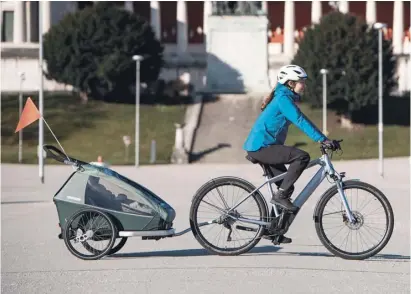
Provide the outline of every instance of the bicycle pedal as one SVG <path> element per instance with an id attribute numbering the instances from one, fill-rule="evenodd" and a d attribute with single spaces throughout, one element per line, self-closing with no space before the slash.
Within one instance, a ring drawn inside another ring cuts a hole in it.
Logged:
<path id="1" fill-rule="evenodd" d="M 272 239 L 272 243 L 275 245 L 278 245 L 284 243 L 284 244 L 291 243 L 292 241 L 292 239 L 285 237 L 282 235 L 278 235 L 276 236 Z"/>
<path id="2" fill-rule="evenodd" d="M 277 240 L 272 240 L 273 245 L 280 245 L 280 242 L 276 241 Z"/>

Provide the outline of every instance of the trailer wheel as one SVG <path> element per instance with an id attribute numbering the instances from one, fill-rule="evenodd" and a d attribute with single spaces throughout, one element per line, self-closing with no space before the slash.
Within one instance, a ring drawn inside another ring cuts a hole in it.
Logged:
<path id="1" fill-rule="evenodd" d="M 77 257 L 84 260 L 96 260 L 108 254 L 112 249 L 118 234 L 117 229 L 112 220 L 107 214 L 96 209 L 90 209 L 89 208 L 80 210 L 71 216 L 67 222 L 64 229 L 63 238 L 67 247 L 72 254 Z M 76 250 L 75 245 L 80 248 Z M 106 244 L 101 247 L 101 246 L 104 242 Z M 80 252 L 82 248 L 84 252 Z"/>

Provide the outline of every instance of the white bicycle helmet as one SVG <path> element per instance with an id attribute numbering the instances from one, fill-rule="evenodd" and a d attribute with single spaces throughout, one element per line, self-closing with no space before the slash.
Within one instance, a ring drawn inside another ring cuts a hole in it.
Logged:
<path id="1" fill-rule="evenodd" d="M 295 65 L 287 65 L 282 67 L 281 67 L 277 76 L 277 80 L 279 83 L 284 84 L 288 81 L 298 81 L 302 79 L 306 79 L 308 76 L 304 70 L 304 69 L 299 66 Z"/>

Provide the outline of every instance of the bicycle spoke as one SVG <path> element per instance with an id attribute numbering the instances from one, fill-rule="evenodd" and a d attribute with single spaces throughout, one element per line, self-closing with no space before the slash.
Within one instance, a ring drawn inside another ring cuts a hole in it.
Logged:
<path id="1" fill-rule="evenodd" d="M 384 207 L 376 196 L 363 189 L 357 189 L 356 193 L 351 189 L 344 191 L 353 216 L 356 221 L 355 223 L 350 223 L 344 207 L 338 192 L 333 195 L 324 206 L 321 219 L 322 229 L 325 235 L 327 242 L 332 242 L 332 247 L 336 248 L 345 254 L 361 254 L 378 246 L 382 241 L 386 233 L 387 227 L 387 215 Z"/>
<path id="2" fill-rule="evenodd" d="M 234 249 L 243 247 L 254 240 L 261 225 L 253 224 L 243 220 L 238 220 L 238 216 L 244 219 L 257 220 L 261 220 L 261 214 L 257 203 L 253 196 L 248 197 L 244 202 L 244 197 L 249 194 L 246 190 L 230 182 L 217 186 L 209 190 L 203 197 L 198 205 L 197 214 L 197 219 L 209 219 L 213 217 L 221 224 L 215 224 L 206 228 L 199 228 L 202 236 L 213 246 L 226 249 Z M 241 226 L 246 228 L 255 229 L 251 231 L 239 229 L 235 226 Z M 230 209 L 237 205 L 241 201 L 243 201 L 235 210 Z M 227 240 L 230 229 L 225 226 L 231 227 L 230 240 Z M 229 214 L 225 211 L 230 211 Z M 230 203 L 231 207 L 228 206 Z"/>

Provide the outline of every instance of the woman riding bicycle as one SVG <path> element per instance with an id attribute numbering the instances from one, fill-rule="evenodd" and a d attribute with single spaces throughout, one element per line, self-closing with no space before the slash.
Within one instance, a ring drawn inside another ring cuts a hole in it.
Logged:
<path id="1" fill-rule="evenodd" d="M 325 143 L 335 148 L 339 148 L 339 143 L 333 140 L 329 140 L 300 110 L 295 103 L 304 92 L 307 75 L 304 69 L 296 65 L 286 65 L 281 68 L 277 77 L 277 84 L 273 90 L 263 101 L 260 114 L 253 126 L 243 146 L 249 155 L 260 163 L 269 165 L 274 177 L 287 171 L 287 173 L 283 180 L 277 182 L 278 191 L 274 195 L 271 202 L 276 204 L 288 210 L 293 211 L 297 209 L 289 199 L 294 190 L 294 184 L 307 166 L 311 158 L 308 153 L 295 147 L 284 145 L 288 130 L 288 126 L 292 123 L 294 124 L 315 142 Z M 290 239 L 284 237 L 282 243 L 291 243 Z M 288 171 L 284 164 L 290 164 Z"/>

